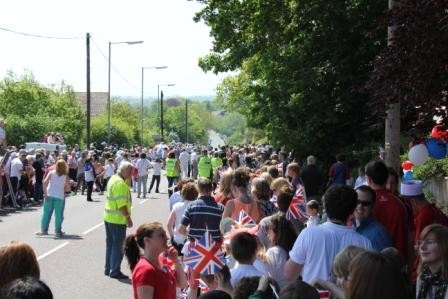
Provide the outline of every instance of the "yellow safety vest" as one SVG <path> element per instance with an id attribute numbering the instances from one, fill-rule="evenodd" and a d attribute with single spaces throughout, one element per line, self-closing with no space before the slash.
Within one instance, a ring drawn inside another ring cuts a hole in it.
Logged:
<path id="1" fill-rule="evenodd" d="M 199 159 L 198 163 L 198 167 L 199 177 L 208 178 L 210 178 L 212 169 L 211 162 L 210 158 L 207 156 L 201 156 Z"/>
<path id="2" fill-rule="evenodd" d="M 114 174 L 109 180 L 107 186 L 106 198 L 105 202 L 104 221 L 109 223 L 116 224 L 127 224 L 126 218 L 119 209 L 126 206 L 129 216 L 131 213 L 131 204 L 130 189 L 128 184 L 117 174 Z"/>
<path id="3" fill-rule="evenodd" d="M 179 175 L 179 174 L 176 168 L 176 159 L 174 158 L 167 158 L 166 161 L 165 169 L 166 171 L 166 176 L 169 177 L 178 177 Z"/>
<path id="4" fill-rule="evenodd" d="M 222 166 L 223 163 L 221 158 L 219 157 L 213 157 L 211 160 L 211 165 L 214 173 L 220 166 Z"/>

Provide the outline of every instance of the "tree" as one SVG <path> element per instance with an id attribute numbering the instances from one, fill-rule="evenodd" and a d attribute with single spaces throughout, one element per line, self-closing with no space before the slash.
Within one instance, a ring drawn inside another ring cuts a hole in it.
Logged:
<path id="1" fill-rule="evenodd" d="M 447 106 L 448 102 L 448 53 L 447 49 L 448 41 L 448 2 L 437 0 L 401 0 L 397 8 L 392 10 L 388 16 L 389 24 L 395 26 L 395 36 L 390 47 L 384 48 L 377 56 L 373 63 L 374 69 L 367 85 L 368 90 L 373 94 L 372 104 L 375 114 L 381 117 L 390 103 L 401 101 L 401 126 L 405 132 L 415 128 L 425 136 L 434 124 L 434 116 L 438 117 L 440 121 L 444 121 L 448 116 Z M 387 26 L 383 22 L 381 26 Z"/>
<path id="2" fill-rule="evenodd" d="M 76 98 L 72 88 L 63 82 L 57 87 L 52 88 L 46 87 L 38 83 L 31 74 L 26 74 L 19 78 L 10 72 L 7 77 L 0 83 L 0 115 L 4 117 L 7 123 L 6 128 L 8 144 L 18 145 L 34 141 L 40 141 L 46 133 L 53 132 L 59 132 L 63 134 L 65 139 L 66 144 L 74 144 L 80 142 L 85 121 L 85 116 Z"/>
<path id="3" fill-rule="evenodd" d="M 311 153 L 324 158 L 341 151 L 353 151 L 382 138 L 381 131 L 377 130 L 377 119 L 371 119 L 368 105 L 369 95 L 362 89 L 372 68 L 370 62 L 385 45 L 385 31 L 374 31 L 376 21 L 388 7 L 385 1 L 356 0 L 352 1 L 293 0 L 263 1 L 252 0 L 238 1 L 201 0 L 205 7 L 194 17 L 196 21 L 202 20 L 209 26 L 214 39 L 212 52 L 200 60 L 199 64 L 204 71 L 222 72 L 227 71 L 239 71 L 236 75 L 226 78 L 218 89 L 218 98 L 228 111 L 236 111 L 246 116 L 249 126 L 266 129 L 270 141 L 279 146 L 284 145 L 292 149 L 302 157 Z"/>

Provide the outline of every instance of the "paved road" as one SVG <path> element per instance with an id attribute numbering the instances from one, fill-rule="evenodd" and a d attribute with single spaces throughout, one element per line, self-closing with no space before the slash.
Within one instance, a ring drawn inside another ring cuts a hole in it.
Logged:
<path id="1" fill-rule="evenodd" d="M 41 237 L 36 236 L 35 232 L 39 231 L 42 212 L 42 207 L 34 207 L 4 216 L 0 216 L 0 244 L 4 244 L 12 239 L 28 243 L 34 248 L 41 267 L 41 279 L 49 285 L 53 292 L 54 298 L 75 299 L 105 298 L 110 299 L 132 298 L 132 288 L 129 281 L 123 282 L 106 277 L 103 273 L 105 246 L 105 232 L 102 218 L 105 196 L 93 195 L 94 202 L 87 202 L 84 196 L 79 195 L 66 198 L 65 217 L 62 230 L 66 232 L 65 238 L 57 239 L 52 235 Z M 132 215 L 134 227 L 127 232 L 135 231 L 139 224 L 148 221 L 158 221 L 166 225 L 166 221 L 169 211 L 168 197 L 166 193 L 152 194 L 146 199 L 137 199 L 133 192 L 133 208 Z M 122 265 L 122 271 L 126 274 L 131 274 L 125 260 Z M 166 179 L 162 177 L 161 191 L 166 190 Z M 53 218 L 50 227 L 50 233 L 53 232 L 54 223 Z"/>

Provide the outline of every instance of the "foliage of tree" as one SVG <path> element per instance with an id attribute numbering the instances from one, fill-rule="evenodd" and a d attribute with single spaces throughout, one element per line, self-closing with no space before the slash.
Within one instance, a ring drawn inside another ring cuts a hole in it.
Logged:
<path id="1" fill-rule="evenodd" d="M 71 87 L 62 82 L 59 87 L 53 88 L 46 87 L 37 82 L 31 74 L 26 74 L 20 77 L 16 77 L 13 73 L 9 73 L 0 83 L 0 116 L 4 118 L 6 122 L 6 129 L 8 143 L 14 145 L 19 145 L 28 142 L 40 142 L 45 134 L 51 132 L 58 132 L 62 133 L 67 144 L 72 144 L 79 143 L 85 123 L 85 117 L 79 104 Z"/>
<path id="2" fill-rule="evenodd" d="M 402 128 L 406 130 L 414 127 L 425 133 L 430 130 L 433 125 L 433 115 L 439 116 L 444 121 L 448 116 L 447 106 L 448 102 L 448 1 L 436 0 L 401 0 L 396 8 L 392 10 L 388 16 L 389 24 L 394 26 L 394 37 L 391 41 L 391 46 L 384 49 L 376 58 L 374 62 L 374 71 L 368 85 L 374 96 L 374 105 L 377 115 L 383 115 L 388 103 L 401 102 Z"/>
<path id="3" fill-rule="evenodd" d="M 264 128 L 268 133 L 269 140 L 277 145 L 286 145 L 302 156 L 312 153 L 324 158 L 339 151 L 352 151 L 380 137 L 382 132 L 375 127 L 377 120 L 372 118 L 366 104 L 369 98 L 368 94 L 362 89 L 372 68 L 370 63 L 385 44 L 386 31 L 375 31 L 377 21 L 387 7 L 387 1 L 353 0 L 348 1 L 296 0 L 277 0 L 273 1 L 243 0 L 197 0 L 205 6 L 195 17 L 196 22 L 202 20 L 210 27 L 213 44 L 212 52 L 200 60 L 199 65 L 205 71 L 221 72 L 238 71 L 236 75 L 226 78 L 218 89 L 218 97 L 227 110 L 238 112 L 246 116 L 249 127 Z"/>
<path id="4" fill-rule="evenodd" d="M 213 119 L 211 113 L 207 108 L 206 104 L 199 102 L 192 102 L 188 101 L 188 139 L 189 143 L 206 144 L 208 139 L 207 131 L 214 128 Z M 164 126 L 168 134 L 171 132 L 176 134 L 181 142 L 186 142 L 185 119 L 185 103 L 186 99 L 179 99 L 181 105 L 174 107 L 164 107 Z"/>
<path id="5" fill-rule="evenodd" d="M 226 144 L 232 145 L 248 143 L 252 142 L 254 143 L 263 142 L 267 142 L 266 135 L 264 131 L 260 129 L 256 129 L 248 127 L 246 117 L 241 114 L 234 112 L 228 113 L 223 113 L 216 116 L 216 123 L 215 130 L 219 133 L 226 137 Z"/>

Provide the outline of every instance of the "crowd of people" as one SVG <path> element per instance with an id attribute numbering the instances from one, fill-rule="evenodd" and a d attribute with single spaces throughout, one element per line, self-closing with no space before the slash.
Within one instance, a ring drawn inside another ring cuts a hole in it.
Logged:
<path id="1" fill-rule="evenodd" d="M 381 160 L 369 161 L 355 183 L 342 155 L 337 155 L 337 162 L 328 170 L 328 184 L 316 165 L 316 157 L 309 156 L 303 166 L 283 152 L 264 146 L 223 147 L 218 149 L 181 145 L 160 145 L 150 148 L 135 147 L 130 150 L 76 151 L 49 153 L 36 149 L 33 153 L 18 149 L 4 165 L 3 170 L 10 178 L 18 193 L 23 192 L 24 199 L 16 201 L 22 206 L 28 197 L 35 201 L 45 198 L 40 234 L 47 234 L 51 214 L 55 211 L 55 235 L 61 237 L 65 193 L 86 192 L 86 201 L 92 201 L 92 192 L 106 193 L 104 219 L 106 226 L 106 254 L 104 274 L 112 278 L 127 279 L 119 267 L 125 256 L 130 266 L 134 298 L 326 298 L 375 299 L 391 298 L 448 299 L 448 217 L 425 198 L 422 182 L 415 180 L 399 182 L 399 175 Z M 152 221 L 137 225 L 135 232 L 126 235 L 127 229 L 134 226 L 130 205 L 132 194 L 143 199 L 154 190 L 159 193 L 162 168 L 166 177 L 168 188 L 167 204 L 170 210 L 166 226 Z M 43 287 L 33 266 L 20 265 L 15 268 L 4 261 L 10 247 L 18 244 L 10 243 L 0 248 L 0 270 L 3 280 L 0 286 L 6 293 L 26 284 Z M 219 270 L 206 272 L 187 263 L 192 252 L 207 235 L 211 244 L 218 244 L 226 262 L 219 263 L 216 251 L 204 253 L 204 264 L 214 260 Z M 20 183 L 26 174 L 29 183 Z M 11 204 L 7 195 L 2 203 Z M 151 173 L 152 177 L 149 189 L 147 183 Z M 32 261 L 34 252 L 28 253 Z M 15 176 L 20 167 L 20 177 Z"/>

